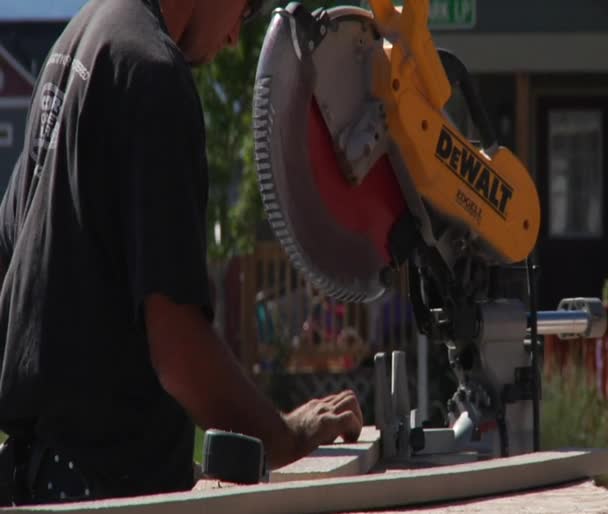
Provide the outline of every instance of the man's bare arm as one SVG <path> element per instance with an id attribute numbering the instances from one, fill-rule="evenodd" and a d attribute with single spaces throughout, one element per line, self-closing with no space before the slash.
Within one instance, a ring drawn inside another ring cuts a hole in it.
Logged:
<path id="1" fill-rule="evenodd" d="M 145 301 L 146 321 L 152 363 L 164 388 L 189 412 L 196 424 L 204 428 L 216 428 L 249 434 L 263 440 L 272 468 L 282 466 L 307 454 L 319 445 L 333 441 L 339 434 L 349 440 L 356 440 L 361 430 L 362 414 L 355 395 L 349 391 L 319 400 L 313 400 L 288 415 L 281 415 L 247 376 L 226 344 L 218 337 L 198 306 L 176 304 L 163 295 L 150 295 Z"/>

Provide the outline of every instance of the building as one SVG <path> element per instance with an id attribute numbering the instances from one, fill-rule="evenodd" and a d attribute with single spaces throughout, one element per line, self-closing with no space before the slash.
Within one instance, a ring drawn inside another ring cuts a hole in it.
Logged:
<path id="1" fill-rule="evenodd" d="M 35 78 L 0 44 L 0 190 L 4 191 L 14 165 L 21 151 L 23 142 L 23 135 L 27 110 L 29 105 Z"/>
<path id="2" fill-rule="evenodd" d="M 0 197 L 2 196 L 15 163 L 22 150 L 26 115 L 36 77 L 52 45 L 70 19 L 86 1 L 84 0 L 16 0 L 0 2 Z"/>

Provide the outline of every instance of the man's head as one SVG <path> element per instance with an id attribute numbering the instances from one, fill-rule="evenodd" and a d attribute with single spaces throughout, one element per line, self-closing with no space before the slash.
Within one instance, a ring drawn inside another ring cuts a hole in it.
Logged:
<path id="1" fill-rule="evenodd" d="M 169 32 L 188 60 L 194 64 L 198 64 L 211 61 L 220 50 L 227 46 L 233 46 L 237 43 L 243 19 L 249 14 L 252 2 L 248 0 L 160 0 L 161 7 Z"/>

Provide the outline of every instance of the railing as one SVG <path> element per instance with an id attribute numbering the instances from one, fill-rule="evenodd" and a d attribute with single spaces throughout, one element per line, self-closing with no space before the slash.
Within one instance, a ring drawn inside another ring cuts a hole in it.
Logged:
<path id="1" fill-rule="evenodd" d="M 241 262 L 241 328 L 242 332 L 240 358 L 250 368 L 267 369 L 279 365 L 289 372 L 347 371 L 355 368 L 376 351 L 402 348 L 412 337 L 411 309 L 407 297 L 408 286 L 406 269 L 402 271 L 394 287 L 383 299 L 371 304 L 346 304 L 334 301 L 314 289 L 301 272 L 295 269 L 278 243 L 272 242 L 260 242 L 252 255 L 244 257 Z"/>

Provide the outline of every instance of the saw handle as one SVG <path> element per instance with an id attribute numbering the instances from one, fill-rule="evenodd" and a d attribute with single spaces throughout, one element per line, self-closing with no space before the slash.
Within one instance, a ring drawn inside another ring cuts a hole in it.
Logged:
<path id="1" fill-rule="evenodd" d="M 480 96 L 475 86 L 468 70 L 462 61 L 455 55 L 449 51 L 442 49 L 438 49 L 439 56 L 447 75 L 449 81 L 452 86 L 459 86 L 465 99 L 473 121 L 479 131 L 481 143 L 483 149 L 491 149 L 497 146 L 498 143 L 496 134 L 485 109 Z"/>

